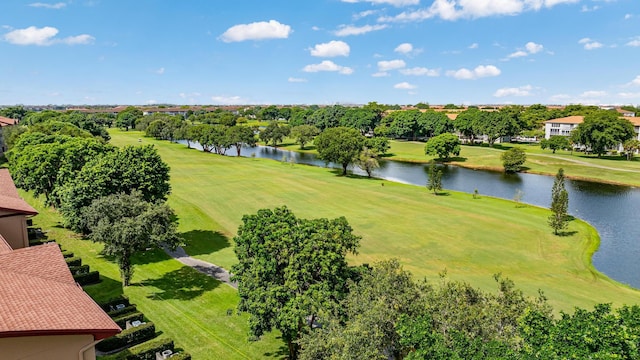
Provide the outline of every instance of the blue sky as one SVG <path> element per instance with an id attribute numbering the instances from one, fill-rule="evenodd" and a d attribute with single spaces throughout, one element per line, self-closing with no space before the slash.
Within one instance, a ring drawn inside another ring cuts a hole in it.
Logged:
<path id="1" fill-rule="evenodd" d="M 422 101 L 432 104 L 640 104 L 640 0 L 207 0 L 97 0 L 39 1 L 1 0 L 0 5 L 0 104 L 142 104 L 363 104 L 373 101 L 388 104 L 415 104 Z"/>

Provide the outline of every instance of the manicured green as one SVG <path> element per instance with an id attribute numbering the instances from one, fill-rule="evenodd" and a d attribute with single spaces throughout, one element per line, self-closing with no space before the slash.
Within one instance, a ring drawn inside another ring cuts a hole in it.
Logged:
<path id="1" fill-rule="evenodd" d="M 495 148 L 484 146 L 475 146 L 463 145 L 459 156 L 450 162 L 455 165 L 472 168 L 502 171 L 503 167 L 500 157 L 502 153 L 512 147 L 519 147 L 526 151 L 527 160 L 522 171 L 553 176 L 559 168 L 564 168 L 567 178 L 582 179 L 640 186 L 640 158 L 628 162 L 624 156 L 614 156 L 598 158 L 594 155 L 587 155 L 583 153 L 558 150 L 553 154 L 551 150 L 542 150 L 538 144 L 497 144 Z M 424 155 L 424 143 L 420 142 L 400 141 L 391 141 L 391 148 L 386 159 L 392 160 L 428 163 L 433 157 Z"/>
<path id="2" fill-rule="evenodd" d="M 611 302 L 616 305 L 640 303 L 640 292 L 617 283 L 596 272 L 589 261 L 598 244 L 598 235 L 592 227 L 578 219 L 570 223 L 567 236 L 557 237 L 547 225 L 548 210 L 483 196 L 474 200 L 471 194 L 448 192 L 448 196 L 433 196 L 425 188 L 357 177 L 339 176 L 339 171 L 254 158 L 235 158 L 203 153 L 179 144 L 142 138 L 141 144 L 154 144 L 171 169 L 172 192 L 168 200 L 180 219 L 179 229 L 191 243 L 186 249 L 191 255 L 227 268 L 236 262 L 232 249 L 232 238 L 241 222 L 242 215 L 254 213 L 259 209 L 286 205 L 301 218 L 312 218 L 345 216 L 357 234 L 362 236 L 360 254 L 349 258 L 353 264 L 368 263 L 395 257 L 414 275 L 434 279 L 445 269 L 452 279 L 461 279 L 488 290 L 494 289 L 493 274 L 500 272 L 528 294 L 533 295 L 541 288 L 556 309 L 571 311 L 575 305 L 586 308 L 596 303 Z M 140 133 L 112 130 L 110 134 L 114 145 L 139 144 Z"/>
<path id="3" fill-rule="evenodd" d="M 149 321 L 153 321 L 157 330 L 162 332 L 161 336 L 173 338 L 177 348 L 192 354 L 194 359 L 253 359 L 267 357 L 265 353 L 275 355 L 284 344 L 277 338 L 277 333 L 265 335 L 261 341 L 252 342 L 248 341 L 247 316 L 227 315 L 228 309 L 234 309 L 239 300 L 236 290 L 194 270 L 170 258 L 161 250 L 154 250 L 133 258 L 136 269 L 131 285 L 125 289 L 125 293 Z M 102 279 L 101 283 L 84 287 L 85 291 L 91 295 L 97 302 L 102 303 L 119 296 L 123 291 L 118 268 L 114 261 L 101 255 L 102 244 L 80 239 L 78 235 L 60 227 L 61 218 L 58 213 L 43 205 L 43 197 L 36 199 L 26 192 L 21 192 L 21 196 L 40 212 L 34 219 L 34 225 L 46 231 L 49 238 L 57 241 L 64 250 L 72 251 L 94 270 L 99 271 Z"/>

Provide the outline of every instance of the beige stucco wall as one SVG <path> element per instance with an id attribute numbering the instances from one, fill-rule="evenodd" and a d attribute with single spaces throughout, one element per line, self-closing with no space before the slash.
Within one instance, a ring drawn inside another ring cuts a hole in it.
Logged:
<path id="1" fill-rule="evenodd" d="M 13 249 L 17 249 L 27 247 L 29 243 L 28 238 L 26 220 L 26 216 L 22 215 L 3 217 L 3 215 L 12 214 L 6 211 L 0 210 L 0 233 Z"/>
<path id="2" fill-rule="evenodd" d="M 40 336 L 24 337 L 0 338 L 0 358 L 4 360 L 72 360 L 79 359 L 79 353 L 82 348 L 94 342 L 92 335 L 63 335 L 59 336 Z M 85 354 L 82 360 L 95 360 L 95 351 L 92 346 Z"/>

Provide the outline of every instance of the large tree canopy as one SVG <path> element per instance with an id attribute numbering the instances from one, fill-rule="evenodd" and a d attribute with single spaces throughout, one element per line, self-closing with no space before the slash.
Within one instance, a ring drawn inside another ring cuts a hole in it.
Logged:
<path id="1" fill-rule="evenodd" d="M 343 175 L 346 175 L 348 166 L 358 157 L 364 145 L 365 139 L 358 130 L 351 128 L 341 127 L 327 129 L 317 136 L 314 142 L 317 149 L 319 158 L 326 161 L 336 163 L 342 165 Z"/>
<path id="2" fill-rule="evenodd" d="M 629 120 L 619 117 L 618 113 L 605 110 L 597 110 L 586 115 L 583 122 L 574 129 L 571 136 L 574 143 L 585 145 L 594 153 L 599 157 L 606 153 L 607 149 L 615 147 L 634 137 L 635 134 L 633 125 Z"/>
<path id="3" fill-rule="evenodd" d="M 295 359 L 297 352 L 296 341 L 304 331 L 312 326 L 318 313 L 333 308 L 337 302 L 345 296 L 347 280 L 353 275 L 347 264 L 346 254 L 355 254 L 359 243 L 359 237 L 352 234 L 352 229 L 344 217 L 331 220 L 325 219 L 306 220 L 297 218 L 288 208 L 284 207 L 272 210 L 266 209 L 259 210 L 256 215 L 245 215 L 234 239 L 238 264 L 232 267 L 233 280 L 238 282 L 238 293 L 240 297 L 239 310 L 249 313 L 249 324 L 251 332 L 254 336 L 260 336 L 274 328 L 280 330 L 283 338 L 288 344 L 291 359 Z"/>

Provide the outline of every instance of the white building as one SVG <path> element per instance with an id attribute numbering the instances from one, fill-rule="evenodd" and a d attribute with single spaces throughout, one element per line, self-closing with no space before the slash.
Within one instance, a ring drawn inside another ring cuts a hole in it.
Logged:
<path id="1" fill-rule="evenodd" d="M 561 118 L 545 121 L 545 139 L 549 139 L 551 136 L 559 135 L 568 137 L 571 133 L 578 125 L 584 121 L 584 116 L 571 116 L 567 117 Z"/>

